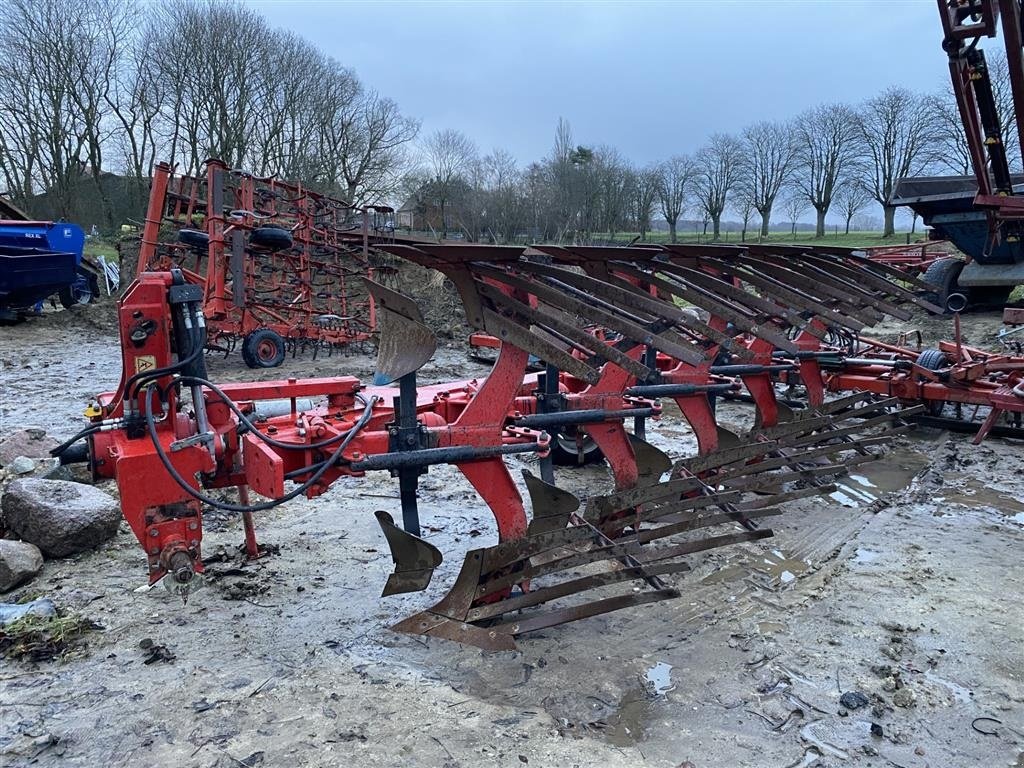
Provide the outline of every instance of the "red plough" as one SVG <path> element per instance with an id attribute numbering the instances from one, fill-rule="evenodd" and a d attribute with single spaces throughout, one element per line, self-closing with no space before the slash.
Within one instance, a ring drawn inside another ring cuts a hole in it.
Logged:
<path id="1" fill-rule="evenodd" d="M 423 589 L 443 555 L 420 536 L 416 492 L 419 476 L 435 464 L 454 464 L 495 514 L 496 544 L 469 552 L 453 588 L 441 602 L 394 626 L 401 631 L 451 638 L 493 649 L 512 648 L 515 636 L 555 624 L 680 595 L 672 580 L 703 550 L 772 536 L 764 523 L 794 500 L 833 492 L 833 481 L 852 467 L 870 461 L 921 407 L 897 409 L 896 397 L 878 400 L 860 393 L 826 402 L 823 395 L 805 411 L 792 414 L 776 397 L 774 382 L 785 371 L 816 372 L 824 342 L 854 333 L 884 311 L 905 315 L 914 298 L 875 268 L 837 255 L 748 249 L 550 248 L 531 256 L 522 247 L 382 245 L 392 255 L 443 272 L 457 287 L 472 329 L 502 340 L 494 367 L 485 379 L 418 388 L 415 371 L 433 354 L 434 337 L 411 300 L 371 280 L 364 284 L 383 322 L 375 385 L 366 388 L 353 377 L 216 386 L 205 370 L 207 290 L 178 270 L 142 273 L 119 307 L 124 373 L 118 392 L 101 395 L 86 433 L 94 472 L 118 481 L 124 514 L 147 555 L 151 582 L 167 577 L 184 593 L 202 568 L 202 512 L 209 505 L 243 513 L 248 554 L 258 555 L 252 515 L 302 494 L 316 497 L 338 478 L 385 470 L 399 479 L 402 527 L 384 509 L 376 513 L 396 564 L 384 594 Z M 614 486 L 581 500 L 555 486 L 551 446 L 566 435 L 595 444 L 610 465 Z M 644 440 L 646 420 L 661 415 L 660 398 L 674 398 L 697 435 L 700 455 L 675 462 Z M 717 427 L 714 401 L 738 395 L 743 387 L 757 406 L 758 419 L 742 437 Z M 540 477 L 524 472 L 530 515 L 503 457 L 526 453 L 539 458 Z M 210 489 L 237 487 L 239 503 L 223 502 Z M 543 374 L 528 373 L 531 356 L 544 362 Z"/>

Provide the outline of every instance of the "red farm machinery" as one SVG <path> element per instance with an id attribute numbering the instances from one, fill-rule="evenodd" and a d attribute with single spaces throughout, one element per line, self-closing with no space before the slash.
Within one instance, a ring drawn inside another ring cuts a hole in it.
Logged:
<path id="1" fill-rule="evenodd" d="M 390 268 L 378 262 L 377 243 L 391 241 L 393 209 L 383 206 L 356 207 L 298 185 L 233 170 L 218 160 L 209 160 L 201 176 L 175 176 L 169 166 L 161 163 L 155 170 L 142 240 L 137 274 L 179 268 L 187 283 L 200 286 L 209 348 L 230 352 L 239 347 L 248 367 L 273 367 L 280 365 L 288 351 L 325 350 L 373 339 L 377 330 L 376 307 L 361 278 L 381 278 Z"/>
<path id="2" fill-rule="evenodd" d="M 493 650 L 513 648 L 515 636 L 570 621 L 680 596 L 679 579 L 706 550 L 773 536 L 769 522 L 795 500 L 833 493 L 847 471 L 883 456 L 885 447 L 933 402 L 958 402 L 954 388 L 992 391 L 989 413 L 1020 415 L 1020 362 L 977 360 L 973 350 L 947 351 L 941 360 L 908 360 L 880 347 L 865 361 L 859 332 L 885 315 L 909 319 L 911 307 L 940 310 L 896 282 L 906 275 L 856 255 L 772 246 L 550 247 L 398 244 L 379 246 L 398 259 L 442 272 L 458 291 L 471 327 L 501 341 L 492 370 L 487 377 L 419 387 L 415 372 L 434 355 L 435 337 L 412 300 L 368 278 L 363 285 L 383 319 L 375 382 L 367 387 L 354 377 L 217 385 L 205 373 L 207 291 L 178 268 L 142 273 L 126 293 L 119 310 L 124 372 L 118 391 L 100 395 L 82 434 L 88 450 L 57 449 L 67 459 L 88 459 L 96 476 L 117 480 L 124 515 L 143 549 L 152 582 L 165 578 L 184 594 L 203 568 L 203 509 L 221 508 L 242 514 L 248 555 L 258 557 L 253 515 L 300 495 L 318 496 L 336 479 L 387 471 L 399 481 L 399 509 L 375 512 L 396 564 L 383 594 L 424 590 L 444 555 L 421 536 L 417 492 L 420 476 L 438 463 L 455 466 L 493 512 L 496 543 L 468 551 L 453 586 L 442 600 L 395 624 L 395 630 L 455 640 Z M 551 446 L 559 439 L 578 444 L 580 458 L 602 457 L 610 469 L 610 485 L 582 500 L 557 486 Z M 664 400 L 672 400 L 697 439 L 697 453 L 675 461 L 646 441 L 648 420 L 662 417 Z M 742 434 L 720 427 L 715 405 L 725 399 L 747 399 L 757 414 Z M 537 469 L 517 481 L 505 460 L 510 454 L 534 455 Z M 779 388 L 798 384 L 805 392 L 803 408 L 791 409 Z M 911 383 L 905 386 L 881 385 L 895 369 Z M 225 488 L 238 489 L 238 502 L 224 501 Z M 530 372 L 531 357 L 541 361 L 541 372 Z"/>

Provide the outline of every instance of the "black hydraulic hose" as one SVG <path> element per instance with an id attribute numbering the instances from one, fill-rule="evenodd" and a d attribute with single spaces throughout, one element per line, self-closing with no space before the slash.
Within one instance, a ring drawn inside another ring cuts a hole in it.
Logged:
<path id="1" fill-rule="evenodd" d="M 139 390 L 149 381 L 177 372 L 197 359 L 204 351 L 207 339 L 206 329 L 193 328 L 198 337 L 193 339 L 195 346 L 191 353 L 185 358 L 172 365 L 150 371 L 146 371 L 135 374 L 128 379 L 125 385 L 125 400 L 130 399 L 137 395 Z M 133 386 L 137 381 L 138 385 L 133 393 Z"/>
<path id="2" fill-rule="evenodd" d="M 219 387 L 207 380 L 198 377 L 184 376 L 177 380 L 183 383 L 192 383 L 199 384 L 213 391 L 218 397 L 256 437 L 271 446 L 286 450 L 313 450 L 328 447 L 343 439 L 347 433 L 342 433 L 315 443 L 294 443 L 277 440 L 259 431 L 256 426 Z"/>
<path id="3" fill-rule="evenodd" d="M 75 435 L 49 451 L 50 455 L 54 457 L 58 457 L 68 449 L 72 445 L 82 439 L 101 430 L 102 425 L 93 425 L 82 430 Z"/>
<path id="4" fill-rule="evenodd" d="M 152 408 L 154 386 L 146 388 L 144 403 L 144 413 L 148 432 L 159 459 L 169 474 L 181 488 L 194 498 L 212 507 L 233 512 L 256 512 L 271 509 L 300 495 L 312 487 L 337 460 L 342 452 L 369 421 L 372 415 L 372 409 L 378 398 L 374 397 L 368 401 L 360 395 L 356 395 L 364 405 L 363 413 L 335 451 L 308 480 L 278 499 L 253 505 L 231 504 L 205 495 L 188 483 L 175 468 L 160 443 Z"/>

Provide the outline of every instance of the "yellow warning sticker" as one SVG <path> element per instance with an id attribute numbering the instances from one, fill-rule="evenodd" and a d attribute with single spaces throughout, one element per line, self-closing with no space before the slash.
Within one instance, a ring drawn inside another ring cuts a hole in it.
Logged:
<path id="1" fill-rule="evenodd" d="M 156 358 L 152 355 L 143 355 L 135 358 L 135 373 L 143 373 L 156 369 Z"/>

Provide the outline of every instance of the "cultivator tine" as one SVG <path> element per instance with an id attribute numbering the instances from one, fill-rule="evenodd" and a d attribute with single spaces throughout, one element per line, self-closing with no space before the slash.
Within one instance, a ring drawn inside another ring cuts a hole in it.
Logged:
<path id="1" fill-rule="evenodd" d="M 391 515 L 384 511 L 377 511 L 375 515 L 388 543 L 395 569 L 390 575 L 381 596 L 425 590 L 430 581 L 434 570 L 442 563 L 443 557 L 439 549 L 433 545 L 395 525 L 394 520 Z"/>
<path id="2" fill-rule="evenodd" d="M 431 359 L 436 349 L 436 338 L 433 332 L 424 324 L 422 314 L 414 302 L 406 296 L 369 279 L 364 277 L 366 288 L 382 311 L 382 322 L 374 380 L 374 385 L 386 385 L 408 374 L 416 371 Z"/>

